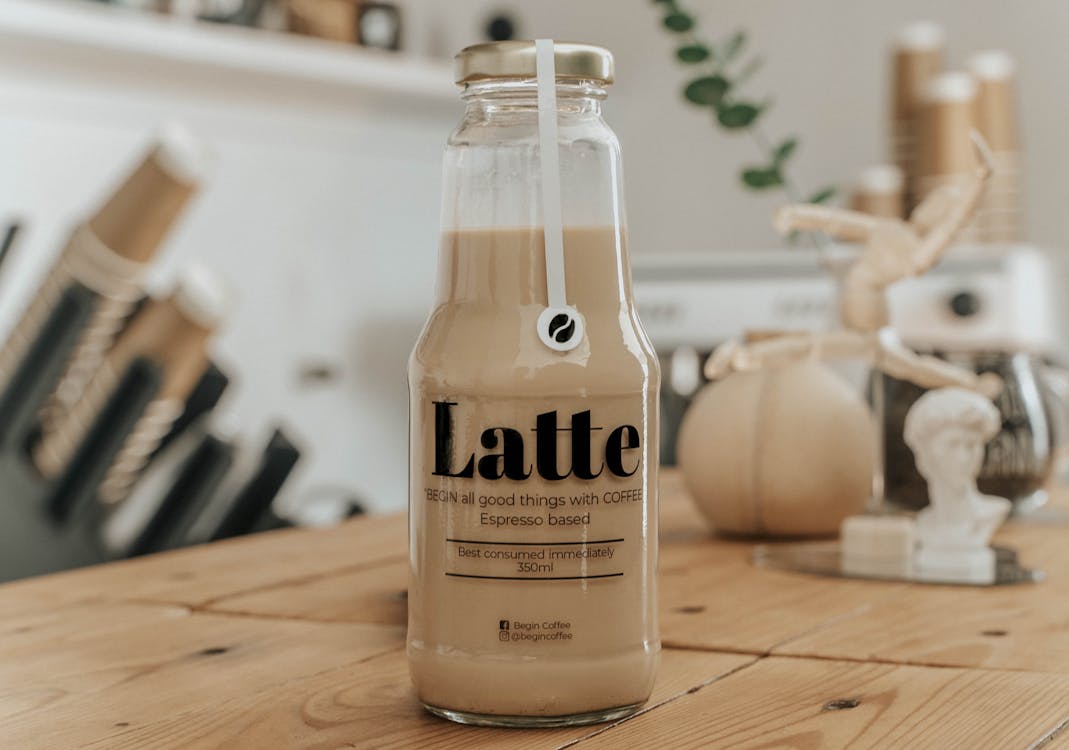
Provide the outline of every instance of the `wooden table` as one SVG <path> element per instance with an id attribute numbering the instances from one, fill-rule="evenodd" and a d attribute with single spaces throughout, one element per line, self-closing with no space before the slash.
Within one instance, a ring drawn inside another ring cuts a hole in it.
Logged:
<path id="1" fill-rule="evenodd" d="M 406 521 L 402 515 L 363 519 L 329 530 L 284 531 L 0 586 L 0 749 L 286 748 L 795 748 L 1069 748 L 1069 527 L 1016 522 L 1002 532 L 1002 541 L 1019 547 L 1025 563 L 1048 570 L 1049 580 L 1039 585 L 980 589 L 837 580 L 751 567 L 750 544 L 711 538 L 687 500 L 675 474 L 662 480 L 661 614 L 665 651 L 656 690 L 647 710 L 613 725 L 553 730 L 500 730 L 463 727 L 431 718 L 415 702 L 404 656 Z"/>

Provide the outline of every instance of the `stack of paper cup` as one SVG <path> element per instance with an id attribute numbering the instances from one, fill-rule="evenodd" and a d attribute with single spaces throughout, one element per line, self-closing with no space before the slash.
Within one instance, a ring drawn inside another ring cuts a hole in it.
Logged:
<path id="1" fill-rule="evenodd" d="M 942 66 L 945 36 L 941 27 L 932 22 L 920 21 L 909 25 L 901 31 L 896 41 L 894 56 L 891 111 L 890 140 L 891 160 L 902 172 L 906 179 L 905 209 L 910 211 L 917 200 L 910 193 L 915 175 L 918 144 L 918 118 L 924 88 L 930 79 L 940 73 Z"/>
<path id="2" fill-rule="evenodd" d="M 55 427 L 77 403 L 143 292 L 141 281 L 164 242 L 197 191 L 211 163 L 211 155 L 204 144 L 179 124 L 165 126 L 157 141 L 89 219 L 77 227 L 36 294 L 0 351 L 0 389 L 9 382 L 65 290 L 76 284 L 93 292 L 93 310 L 54 388 L 41 410 L 40 419 L 45 430 Z"/>
<path id="3" fill-rule="evenodd" d="M 920 140 L 915 177 L 912 184 L 913 194 L 918 202 L 940 187 L 960 185 L 971 178 L 978 166 L 970 135 L 975 126 L 975 112 L 978 85 L 969 74 L 960 72 L 941 73 L 928 81 L 923 91 L 918 130 Z M 975 218 L 959 231 L 956 240 L 964 242 L 975 242 L 980 239 Z"/>
<path id="4" fill-rule="evenodd" d="M 980 208 L 977 223 L 980 239 L 987 242 L 1012 242 L 1021 240 L 1023 232 L 1023 198 L 1021 164 L 1014 85 L 1015 62 L 1006 52 L 993 50 L 979 53 L 969 60 L 968 68 L 977 82 L 977 93 L 974 115 L 975 125 L 991 149 L 994 167 L 987 191 Z"/>
<path id="5" fill-rule="evenodd" d="M 905 213 L 905 178 L 900 168 L 890 164 L 872 165 L 861 172 L 852 197 L 852 209 L 875 216 L 893 218 L 903 218 Z"/>
<path id="6" fill-rule="evenodd" d="M 110 505 L 121 502 L 135 479 L 183 409 L 186 400 L 208 365 L 208 347 L 226 312 L 229 293 L 223 282 L 206 268 L 195 264 L 184 271 L 173 293 L 168 298 L 149 300 L 122 333 L 85 389 L 84 395 L 58 424 L 45 426 L 32 451 L 34 462 L 44 477 L 57 477 L 68 468 L 76 452 L 115 393 L 128 369 L 137 358 L 145 359 L 159 367 L 161 381 L 159 389 L 117 453 L 99 489 L 100 500 Z"/>

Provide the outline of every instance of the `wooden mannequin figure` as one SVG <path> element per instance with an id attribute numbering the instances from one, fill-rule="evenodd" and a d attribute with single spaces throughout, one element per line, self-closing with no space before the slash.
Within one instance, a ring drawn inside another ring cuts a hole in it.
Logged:
<path id="1" fill-rule="evenodd" d="M 1002 387 L 998 376 L 975 374 L 935 358 L 919 355 L 903 346 L 890 328 L 886 290 L 894 282 L 924 274 L 938 262 L 956 235 L 974 213 L 992 172 L 990 154 L 982 138 L 974 131 L 973 140 L 978 166 L 969 179 L 956 186 L 945 186 L 931 193 L 913 212 L 908 220 L 875 216 L 848 210 L 807 204 L 786 206 L 778 212 L 773 225 L 783 234 L 798 230 L 820 231 L 839 240 L 863 243 L 862 252 L 846 273 L 841 301 L 842 331 L 791 334 L 750 344 L 733 341 L 722 344 L 706 362 L 705 373 L 709 379 L 718 379 L 733 371 L 755 370 L 767 365 L 796 361 L 816 355 L 821 359 L 860 358 L 887 374 L 927 388 L 954 386 L 977 391 L 992 399 Z"/>

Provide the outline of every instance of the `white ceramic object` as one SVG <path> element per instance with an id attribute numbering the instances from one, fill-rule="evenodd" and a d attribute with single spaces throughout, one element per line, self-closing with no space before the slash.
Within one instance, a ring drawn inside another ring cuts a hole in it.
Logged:
<path id="1" fill-rule="evenodd" d="M 846 519 L 842 524 L 840 545 L 842 572 L 849 576 L 900 579 L 907 579 L 911 577 L 916 537 L 916 523 L 912 518 L 905 516 L 858 515 Z"/>
<path id="2" fill-rule="evenodd" d="M 984 458 L 984 447 L 999 430 L 1001 418 L 997 409 L 985 396 L 962 388 L 944 388 L 927 392 L 912 406 L 905 420 L 905 440 L 914 453 L 918 469 L 928 483 L 930 504 L 915 517 L 866 515 L 848 517 L 841 526 L 841 571 L 852 576 L 918 580 L 930 582 L 990 585 L 996 581 L 996 555 L 988 542 L 1012 509 L 1009 500 L 980 493 L 975 483 Z"/>
<path id="3" fill-rule="evenodd" d="M 998 410 L 989 400 L 974 392 L 956 388 L 944 388 L 925 393 L 911 408 L 905 420 L 904 438 L 915 455 L 917 468 L 928 484 L 930 503 L 916 518 L 918 545 L 914 558 L 914 575 L 923 580 L 947 580 L 966 583 L 992 583 L 995 578 L 995 555 L 988 545 L 993 534 L 1009 514 L 1012 506 L 1007 499 L 980 493 L 975 483 L 982 464 L 985 444 L 999 431 L 1001 420 Z"/>

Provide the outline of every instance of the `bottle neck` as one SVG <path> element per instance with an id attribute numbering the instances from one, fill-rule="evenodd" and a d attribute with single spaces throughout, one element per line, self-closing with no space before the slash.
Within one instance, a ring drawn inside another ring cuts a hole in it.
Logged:
<path id="1" fill-rule="evenodd" d="M 542 181 L 538 116 L 538 87 L 533 78 L 481 80 L 467 85 L 462 95 L 467 107 L 463 121 L 451 137 L 445 155 L 442 225 L 443 237 L 439 269 L 438 302 L 496 307 L 504 310 L 547 305 L 545 243 L 543 234 Z M 591 81 L 559 81 L 557 86 L 558 142 L 560 157 L 560 196 L 564 235 L 565 269 L 568 302 L 585 314 L 595 309 L 616 311 L 631 300 L 626 258 L 626 232 L 622 211 L 618 140 L 600 115 L 605 89 Z"/>
<path id="2" fill-rule="evenodd" d="M 467 106 L 467 116 L 480 115 L 487 118 L 499 115 L 528 112 L 537 114 L 538 102 L 538 88 L 535 80 L 528 78 L 500 78 L 468 83 L 460 96 Z M 560 115 L 580 115 L 601 116 L 601 103 L 606 97 L 606 89 L 597 82 L 588 80 L 557 80 L 557 108 Z"/>

